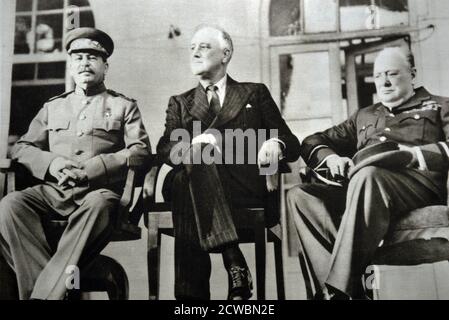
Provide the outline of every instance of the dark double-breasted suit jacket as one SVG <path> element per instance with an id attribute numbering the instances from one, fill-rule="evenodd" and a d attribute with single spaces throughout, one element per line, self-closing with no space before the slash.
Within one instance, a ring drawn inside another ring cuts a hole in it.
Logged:
<path id="1" fill-rule="evenodd" d="M 257 149 L 241 164 L 198 165 L 193 167 L 188 165 L 173 163 L 170 153 L 185 146 L 190 152 L 198 146 L 190 147 L 194 127 L 201 123 L 201 132 L 216 130 L 215 137 L 223 136 L 226 129 L 255 130 L 278 129 L 277 138 L 285 145 L 283 152 L 286 161 L 295 161 L 299 156 L 299 141 L 292 133 L 281 116 L 280 112 L 265 85 L 254 83 L 239 83 L 227 76 L 225 99 L 218 115 L 213 114 L 210 109 L 205 89 L 200 85 L 180 95 L 171 97 L 167 110 L 165 131 L 157 146 L 157 151 L 162 160 L 175 168 L 165 179 L 163 192 L 165 197 L 171 198 L 175 236 L 175 297 L 191 297 L 209 299 L 210 258 L 208 252 L 220 251 L 219 247 L 238 240 L 232 217 L 236 212 L 232 210 L 234 206 L 264 202 L 267 198 L 266 176 L 260 175 L 257 163 Z M 183 129 L 189 132 L 187 141 L 170 137 L 178 129 Z M 228 154 L 231 142 L 226 139 L 220 144 L 222 156 Z M 273 224 L 280 217 L 270 214 L 266 217 L 269 224 Z M 257 145 L 271 137 L 267 137 L 251 144 Z M 244 141 L 244 154 L 248 149 L 248 142 Z M 252 157 L 253 162 L 246 161 Z"/>
<path id="2" fill-rule="evenodd" d="M 226 129 L 256 130 L 263 129 L 276 129 L 278 133 L 277 138 L 285 144 L 284 155 L 286 161 L 295 161 L 299 156 L 299 141 L 292 133 L 281 116 L 280 112 L 265 85 L 256 83 L 239 83 L 228 76 L 227 81 L 225 97 L 221 110 L 216 117 L 210 109 L 205 90 L 200 84 L 195 88 L 180 95 L 171 97 L 169 103 L 166 116 L 166 125 L 164 134 L 157 146 L 158 155 L 162 157 L 163 161 L 175 167 L 174 172 L 182 172 L 186 168 L 182 165 L 174 165 L 170 157 L 171 151 L 183 144 L 190 144 L 190 141 L 173 141 L 170 137 L 173 131 L 181 128 L 187 130 L 192 138 L 194 122 L 201 122 L 201 132 L 211 129 L 217 129 L 224 137 Z M 246 200 L 255 199 L 263 200 L 267 192 L 265 177 L 260 174 L 256 161 L 248 163 L 248 158 L 257 159 L 257 149 L 249 158 L 247 152 L 249 144 L 245 140 L 245 164 L 224 164 L 218 165 L 220 174 L 233 202 L 238 202 L 242 199 Z M 222 155 L 226 154 L 230 145 L 228 140 L 222 142 Z M 166 181 L 169 185 L 167 189 L 170 190 L 172 181 Z M 270 138 L 267 133 L 266 140 Z M 258 141 L 259 146 L 262 141 Z"/>

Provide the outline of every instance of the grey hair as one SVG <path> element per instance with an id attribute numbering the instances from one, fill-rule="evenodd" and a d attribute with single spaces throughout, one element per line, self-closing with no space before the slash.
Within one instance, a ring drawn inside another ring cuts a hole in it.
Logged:
<path id="1" fill-rule="evenodd" d="M 230 52 L 231 58 L 234 50 L 233 43 L 232 39 L 230 35 L 225 29 L 218 25 L 212 24 L 200 24 L 195 28 L 194 33 L 196 33 L 201 30 L 204 29 L 210 28 L 216 30 L 220 32 L 221 36 L 219 39 L 222 47 L 224 49 L 228 49 Z"/>
<path id="2" fill-rule="evenodd" d="M 386 47 L 380 51 L 377 57 L 377 58 L 383 55 L 390 54 L 392 54 L 400 56 L 403 60 L 403 61 L 407 63 L 411 71 L 414 70 L 415 66 L 415 59 L 411 51 L 409 50 L 404 50 L 403 48 L 399 47 Z"/>

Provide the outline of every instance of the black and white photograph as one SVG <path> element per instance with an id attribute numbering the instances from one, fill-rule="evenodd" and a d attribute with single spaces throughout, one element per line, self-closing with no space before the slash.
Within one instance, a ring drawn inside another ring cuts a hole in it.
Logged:
<path id="1" fill-rule="evenodd" d="M 279 303 L 288 300 L 449 300 L 449 211 L 448 204 L 449 136 L 449 1 L 442 0 L 0 0 L 0 300 L 168 300 L 171 319 L 205 318 L 223 315 L 280 317 Z"/>

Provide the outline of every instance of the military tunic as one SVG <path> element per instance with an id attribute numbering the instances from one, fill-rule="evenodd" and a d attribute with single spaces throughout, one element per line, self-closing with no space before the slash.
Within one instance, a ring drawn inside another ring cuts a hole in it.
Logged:
<path id="1" fill-rule="evenodd" d="M 66 291 L 65 282 L 65 268 L 69 265 L 77 265 L 92 256 L 93 252 L 99 253 L 109 241 L 108 237 L 114 219 L 111 215 L 119 201 L 126 177 L 128 163 L 136 158 L 146 158 L 151 153 L 149 140 L 139 110 L 135 101 L 106 88 L 103 83 L 95 87 L 84 90 L 77 87 L 74 91 L 65 93 L 48 101 L 32 121 L 28 131 L 17 143 L 12 152 L 13 158 L 26 167 L 33 176 L 42 181 L 38 185 L 7 195 L 0 204 L 0 246 L 6 260 L 16 272 L 20 298 L 59 299 L 63 298 Z M 85 171 L 88 178 L 87 182 L 72 188 L 65 188 L 57 185 L 57 180 L 48 173 L 51 162 L 59 156 L 77 162 Z M 40 218 L 50 213 L 67 216 L 68 224 L 59 242 L 56 252 L 52 252 L 46 239 Z"/>
<path id="2" fill-rule="evenodd" d="M 303 273 L 310 281 L 309 291 L 320 293 L 327 284 L 351 296 L 360 294 L 360 278 L 380 242 L 387 232 L 391 219 L 411 210 L 433 204 L 439 204 L 444 202 L 449 153 L 448 145 L 449 137 L 449 98 L 431 95 L 423 88 L 419 88 L 409 100 L 396 108 L 390 109 L 379 103 L 359 110 L 346 121 L 325 131 L 310 136 L 303 140 L 301 154 L 308 166 L 315 169 L 325 165 L 327 157 L 334 154 L 344 157 L 352 157 L 358 151 L 370 145 L 387 141 L 393 141 L 412 148 L 416 151 L 418 162 L 415 167 L 392 171 L 387 169 L 372 167 L 363 168 L 353 176 L 346 188 L 314 184 L 302 184 L 290 190 L 287 196 L 289 212 L 297 228 L 304 256 Z"/>

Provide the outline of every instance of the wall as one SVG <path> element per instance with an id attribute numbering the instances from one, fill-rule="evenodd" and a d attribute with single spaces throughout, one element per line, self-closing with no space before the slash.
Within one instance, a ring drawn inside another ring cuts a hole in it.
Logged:
<path id="1" fill-rule="evenodd" d="M 427 0 L 417 2 L 418 14 L 418 27 L 424 28 L 430 24 L 434 24 L 436 28 L 433 32 L 425 29 L 417 33 L 413 34 L 414 39 L 413 50 L 417 56 L 418 74 L 418 83 L 426 86 L 432 93 L 449 96 L 449 62 L 449 41 L 447 35 L 449 28 L 449 1 L 445 0 Z"/>
<path id="2" fill-rule="evenodd" d="M 162 134 L 167 103 L 170 96 L 184 92 L 197 84 L 190 72 L 189 63 L 189 46 L 194 27 L 201 23 L 217 23 L 224 27 L 232 36 L 235 44 L 235 53 L 229 69 L 229 75 L 240 81 L 261 81 L 259 40 L 259 0 L 229 0 L 225 1 L 215 0 L 176 1 L 152 0 L 114 1 L 112 6 L 110 0 L 96 0 L 91 2 L 97 27 L 109 33 L 116 43 L 116 50 L 110 60 L 110 71 L 107 78 L 108 87 L 138 100 L 151 141 L 154 147 Z M 168 35 L 170 23 L 181 29 L 181 36 L 169 40 Z"/>

